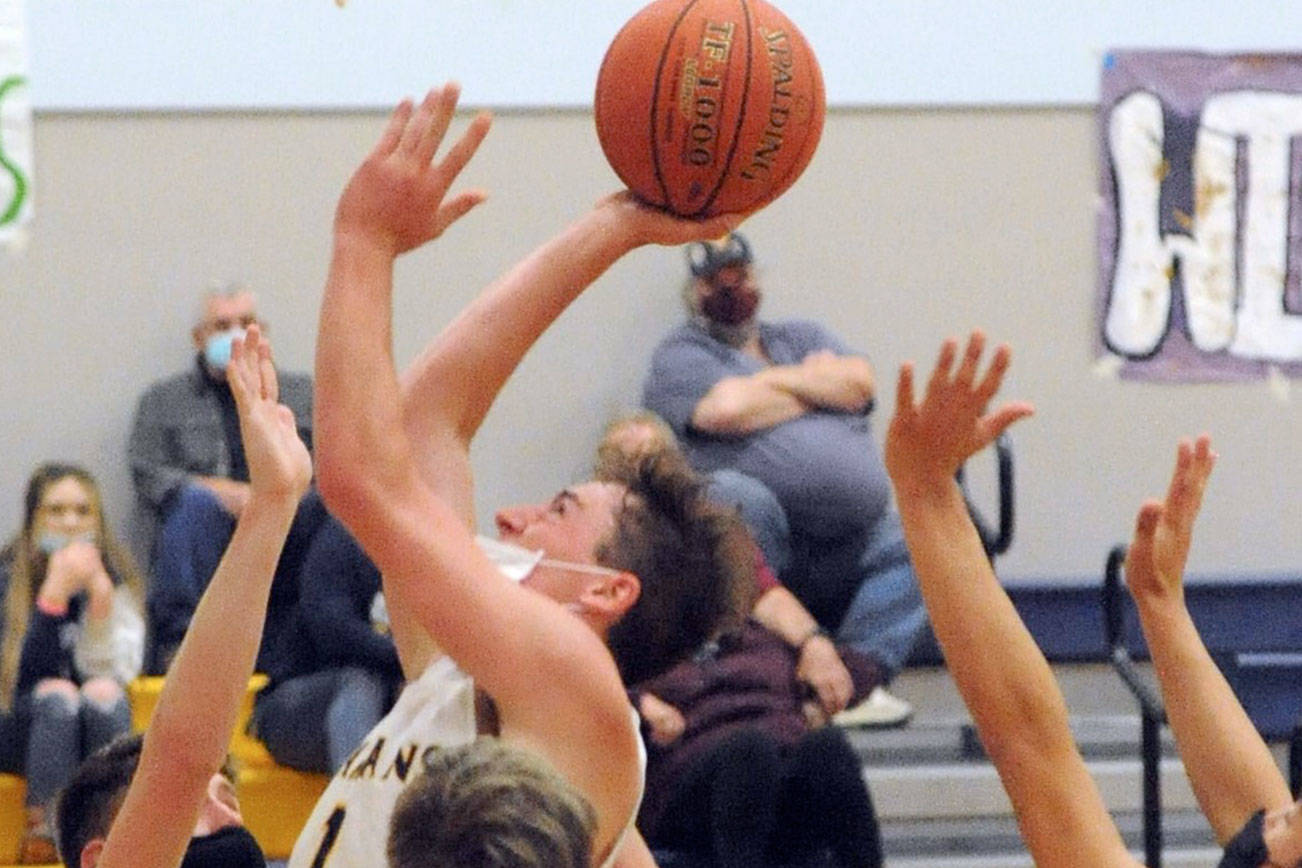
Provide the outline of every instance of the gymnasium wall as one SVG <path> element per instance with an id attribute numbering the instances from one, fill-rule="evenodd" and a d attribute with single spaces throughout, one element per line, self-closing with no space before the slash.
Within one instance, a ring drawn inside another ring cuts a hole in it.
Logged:
<path id="1" fill-rule="evenodd" d="M 1176 386 L 1113 381 L 1093 373 L 1095 152 L 1089 109 L 833 110 L 820 151 L 802 181 L 745 227 L 758 253 L 769 316 L 809 315 L 827 322 L 871 356 L 883 384 L 876 433 L 885 432 L 897 363 L 910 357 L 927 366 L 940 338 L 978 324 L 1016 349 L 1006 393 L 1034 400 L 1039 415 L 1015 428 L 1019 521 L 1013 551 L 1000 562 L 1004 576 L 1035 583 L 1094 577 L 1109 545 L 1125 536 L 1140 498 L 1163 490 L 1176 436 L 1210 430 L 1221 454 L 1192 563 L 1195 573 L 1290 572 L 1302 564 L 1302 535 L 1296 532 L 1302 489 L 1299 409 L 1259 384 Z M 35 123 L 37 211 L 25 252 L 0 258 L 0 328 L 5 370 L 0 378 L 0 527 L 7 532 L 19 523 L 22 484 L 35 462 L 60 456 L 89 464 L 105 484 L 111 520 L 123 531 L 135 526 L 124 445 L 136 397 L 151 380 L 190 364 L 189 329 L 200 292 L 209 281 L 243 280 L 258 290 L 282 366 L 309 369 L 334 197 L 383 124 L 377 113 L 157 114 L 126 116 L 42 112 Z M 491 414 L 474 451 L 481 520 L 490 521 L 493 506 L 543 496 L 582 476 L 605 419 L 634 403 L 654 340 L 679 320 L 680 251 L 648 248 L 617 263 L 533 350 Z M 616 184 L 600 154 L 587 112 L 503 113 L 465 179 L 492 191 L 488 202 L 431 247 L 401 261 L 397 276 L 396 354 L 405 362 L 474 291 Z M 974 472 L 979 490 L 989 487 L 984 461 Z"/>

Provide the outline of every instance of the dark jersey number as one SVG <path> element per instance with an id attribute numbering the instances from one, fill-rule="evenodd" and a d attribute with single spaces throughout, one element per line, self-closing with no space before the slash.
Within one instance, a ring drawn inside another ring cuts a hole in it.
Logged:
<path id="1" fill-rule="evenodd" d="M 314 858 L 311 864 L 311 868 L 324 868 L 326 862 L 337 841 L 345 816 L 346 810 L 343 805 L 338 805 L 330 815 L 325 824 L 325 833 Z"/>

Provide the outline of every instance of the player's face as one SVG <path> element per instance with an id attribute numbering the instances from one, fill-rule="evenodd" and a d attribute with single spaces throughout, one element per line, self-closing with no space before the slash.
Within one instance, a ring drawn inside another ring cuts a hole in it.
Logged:
<path id="1" fill-rule="evenodd" d="M 495 516 L 499 539 L 533 550 L 542 550 L 546 558 L 579 563 L 595 563 L 595 552 L 602 540 L 611 533 L 615 525 L 615 516 L 627 492 L 621 484 L 604 482 L 588 482 L 562 490 L 547 503 L 518 505 L 500 510 Z"/>
<path id="2" fill-rule="evenodd" d="M 94 532 L 97 527 L 98 517 L 91 493 L 80 480 L 72 476 L 65 476 L 46 486 L 42 492 L 37 512 L 34 530 L 36 534 L 49 533 L 59 534 L 71 538 Z"/>
<path id="3" fill-rule="evenodd" d="M 1267 812 L 1263 819 L 1262 834 L 1273 864 L 1281 866 L 1302 866 L 1302 800 L 1283 809 Z"/>

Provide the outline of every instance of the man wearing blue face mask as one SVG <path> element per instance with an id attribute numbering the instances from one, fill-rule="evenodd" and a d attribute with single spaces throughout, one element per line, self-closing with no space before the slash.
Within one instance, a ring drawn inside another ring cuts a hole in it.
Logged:
<path id="1" fill-rule="evenodd" d="M 191 335 L 196 355 L 191 369 L 152 384 L 139 401 L 128 445 L 129 464 L 138 499 L 159 521 L 153 554 L 148 607 L 153 648 L 150 670 L 165 670 L 226 545 L 249 496 L 248 468 L 239 434 L 237 415 L 226 376 L 233 341 L 259 320 L 254 294 L 241 285 L 232 285 L 206 293 Z M 277 574 L 284 577 L 273 590 L 264 649 L 272 644 L 280 622 L 293 605 L 296 568 L 323 513 L 316 495 L 308 495 L 299 511 Z M 308 375 L 280 372 L 281 398 L 293 413 L 300 437 L 311 449 L 312 383 Z"/>

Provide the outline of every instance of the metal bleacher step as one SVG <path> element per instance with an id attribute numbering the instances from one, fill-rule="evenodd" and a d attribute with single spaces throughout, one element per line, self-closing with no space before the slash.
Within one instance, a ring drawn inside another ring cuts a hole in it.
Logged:
<path id="1" fill-rule="evenodd" d="M 905 728 L 882 730 L 858 729 L 846 731 L 861 760 L 879 819 L 887 868 L 1015 868 L 1032 864 L 1021 842 L 1011 806 L 994 769 L 984 755 L 960 698 L 943 669 L 911 669 L 903 672 L 890 689 L 915 705 L 915 716 Z M 1139 756 L 1140 721 L 1132 700 L 1108 667 L 1091 664 L 1055 665 L 1055 674 L 1067 698 L 1073 735 L 1107 806 L 1129 846 L 1138 855 L 1142 849 L 1142 768 Z M 1182 868 L 1213 868 L 1221 856 L 1197 805 L 1168 731 L 1163 733 L 1161 781 L 1163 799 L 1164 865 Z"/>
<path id="2" fill-rule="evenodd" d="M 995 817 L 970 817 L 942 820 L 900 820 L 882 822 L 883 850 L 889 855 L 887 866 L 914 865 L 967 864 L 961 860 L 1003 860 L 994 864 L 1005 864 L 1009 858 L 1030 860 L 1023 847 L 1016 824 L 1011 816 Z M 1164 816 L 1164 856 L 1182 854 L 1193 865 L 1215 853 L 1207 864 L 1214 867 L 1220 856 L 1205 821 L 1197 811 L 1173 811 Z M 1137 812 L 1121 812 L 1113 815 L 1128 847 L 1138 855 L 1142 850 L 1142 820 Z"/>

